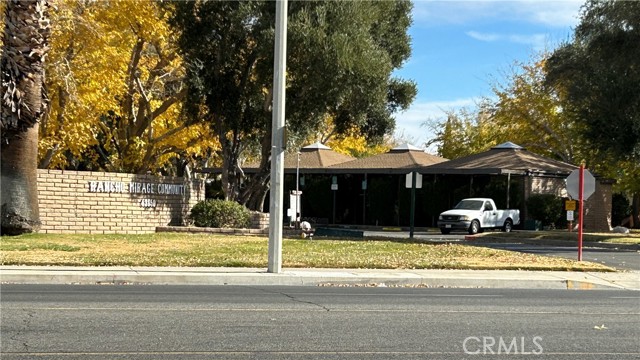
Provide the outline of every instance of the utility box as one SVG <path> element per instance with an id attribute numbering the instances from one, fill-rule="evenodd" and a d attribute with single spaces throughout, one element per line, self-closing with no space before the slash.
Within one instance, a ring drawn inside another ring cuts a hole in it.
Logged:
<path id="1" fill-rule="evenodd" d="M 532 230 L 537 231 L 542 230 L 542 222 L 537 220 L 529 219 L 528 219 L 524 221 L 524 230 Z"/>

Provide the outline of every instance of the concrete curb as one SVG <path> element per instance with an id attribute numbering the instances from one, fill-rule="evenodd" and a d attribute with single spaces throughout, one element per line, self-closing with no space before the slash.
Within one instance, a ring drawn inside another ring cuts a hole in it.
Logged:
<path id="1" fill-rule="evenodd" d="M 484 270 L 372 270 L 350 269 L 285 269 L 279 274 L 269 273 L 264 269 L 252 268 L 171 268 L 149 267 L 59 267 L 34 266 L 0 266 L 0 282 L 5 283 L 34 284 L 117 284 L 190 285 L 228 285 L 251 286 L 287 285 L 304 286 L 399 286 L 432 287 L 548 289 L 615 289 L 640 290 L 640 272 L 599 273 L 550 271 Z"/>

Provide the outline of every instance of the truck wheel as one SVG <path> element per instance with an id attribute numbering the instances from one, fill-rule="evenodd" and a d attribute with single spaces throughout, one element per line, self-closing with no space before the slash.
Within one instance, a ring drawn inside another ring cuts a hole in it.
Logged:
<path id="1" fill-rule="evenodd" d="M 447 235 L 445 234 L 450 234 L 450 231 L 452 230 L 448 229 L 442 228 L 440 229 L 442 234 Z"/>
<path id="2" fill-rule="evenodd" d="M 473 220 L 470 225 L 469 230 L 468 229 L 469 234 L 474 235 L 480 232 L 480 224 L 478 220 Z"/>
<path id="3" fill-rule="evenodd" d="M 507 219 L 504 224 L 503 229 L 504 232 L 510 232 L 512 231 L 513 223 L 511 219 Z"/>

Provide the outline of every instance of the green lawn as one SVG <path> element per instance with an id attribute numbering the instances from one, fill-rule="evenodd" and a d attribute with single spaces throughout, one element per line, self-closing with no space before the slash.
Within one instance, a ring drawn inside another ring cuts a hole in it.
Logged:
<path id="1" fill-rule="evenodd" d="M 148 266 L 267 267 L 268 239 L 263 237 L 164 233 L 139 235 L 77 235 L 31 234 L 14 237 L 0 237 L 0 262 L 4 265 L 56 265 L 79 266 Z M 599 264 L 499 250 L 460 244 L 428 244 L 408 241 L 318 240 L 284 239 L 283 244 L 283 267 L 323 268 L 448 269 L 515 269 L 540 270 L 608 271 L 612 269 Z"/>

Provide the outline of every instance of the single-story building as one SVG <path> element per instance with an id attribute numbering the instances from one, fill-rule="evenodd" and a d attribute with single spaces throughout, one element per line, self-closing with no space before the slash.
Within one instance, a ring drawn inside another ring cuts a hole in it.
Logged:
<path id="1" fill-rule="evenodd" d="M 508 142 L 480 153 L 452 160 L 429 154 L 418 148 L 407 144 L 394 148 L 383 154 L 357 159 L 338 153 L 319 143 L 302 148 L 299 153 L 285 154 L 285 193 L 295 190 L 298 178 L 298 188 L 302 191 L 301 206 L 302 218 L 318 223 L 375 226 L 408 226 L 410 222 L 410 190 L 406 186 L 406 176 L 414 172 L 422 175 L 421 188 L 416 190 L 415 216 L 415 227 L 434 227 L 439 214 L 455 205 L 460 199 L 476 196 L 493 198 L 499 207 L 520 209 L 524 226 L 529 219 L 525 201 L 533 194 L 554 194 L 560 197 L 567 197 L 565 179 L 577 166 L 552 159 L 533 153 L 518 145 Z M 596 177 L 596 191 L 585 203 L 585 229 L 605 231 L 610 230 L 612 187 L 613 180 Z M 221 169 L 207 169 L 203 172 L 217 173 Z M 247 166 L 243 170 L 249 174 L 253 167 Z M 289 205 L 287 196 L 285 208 Z"/>
<path id="2" fill-rule="evenodd" d="M 503 195 L 499 194 L 494 195 L 497 206 L 507 208 L 519 208 L 523 219 L 536 220 L 529 217 L 524 202 L 533 194 L 553 194 L 564 198 L 568 197 L 565 180 L 571 172 L 580 167 L 574 165 L 548 158 L 531 152 L 520 146 L 510 142 L 506 142 L 483 152 L 437 164 L 418 170 L 424 174 L 433 174 L 443 179 L 455 176 L 464 176 L 468 178 L 470 183 L 487 181 L 492 178 L 502 178 L 506 188 Z M 600 177 L 596 177 L 596 187 L 595 192 L 585 203 L 585 220 L 584 227 L 591 230 L 610 231 L 612 191 L 613 180 Z M 479 193 L 470 184 L 468 196 L 484 196 L 487 194 Z M 515 193 L 511 191 L 513 187 L 517 189 Z"/>

